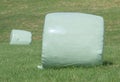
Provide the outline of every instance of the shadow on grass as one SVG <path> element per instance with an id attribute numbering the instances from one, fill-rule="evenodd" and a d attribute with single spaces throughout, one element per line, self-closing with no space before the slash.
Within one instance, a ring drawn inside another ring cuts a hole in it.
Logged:
<path id="1" fill-rule="evenodd" d="M 88 68 L 86 69 L 94 67 L 107 66 L 112 66 L 113 64 L 113 62 L 109 61 L 102 61 L 104 62 L 100 65 L 89 65 L 87 66 L 83 65 L 79 65 L 69 66 L 57 67 L 58 66 L 54 67 L 49 67 L 44 69 L 51 69 L 55 70 L 66 69 L 66 68 L 70 69 L 77 68 L 85 68 L 83 69 Z"/>
<path id="2" fill-rule="evenodd" d="M 103 61 L 103 65 L 102 63 L 103 66 L 113 65 L 113 62 L 109 61 Z"/>

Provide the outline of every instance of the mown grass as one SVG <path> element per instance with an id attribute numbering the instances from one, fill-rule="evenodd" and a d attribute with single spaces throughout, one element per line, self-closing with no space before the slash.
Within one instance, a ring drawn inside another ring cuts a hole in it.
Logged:
<path id="1" fill-rule="evenodd" d="M 120 32 L 120 0 L 1 0 L 0 3 L 0 82 L 119 82 L 120 80 L 120 52 L 119 54 L 120 48 L 120 36 L 119 38 Z M 93 14 L 103 16 L 105 21 L 105 37 L 104 52 L 103 56 L 104 60 L 108 62 L 101 66 L 93 67 L 79 67 L 81 68 L 74 67 L 70 68 L 52 69 L 41 70 L 37 69 L 37 65 L 39 65 L 41 60 L 41 49 L 42 35 L 42 31 L 44 24 L 44 18 L 47 13 L 51 13 L 54 12 L 77 12 Z M 31 31 L 33 34 L 33 40 L 32 44 L 27 46 L 9 45 L 9 39 L 10 33 L 12 29 L 21 29 Z"/>

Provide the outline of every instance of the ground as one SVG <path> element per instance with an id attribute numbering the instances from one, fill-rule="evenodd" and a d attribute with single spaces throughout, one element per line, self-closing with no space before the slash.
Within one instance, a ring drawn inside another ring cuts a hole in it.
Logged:
<path id="1" fill-rule="evenodd" d="M 119 82 L 120 80 L 120 52 L 119 54 L 120 48 L 120 0 L 0 0 L 0 82 Z M 104 51 L 103 56 L 104 64 L 100 66 L 90 67 L 74 67 L 70 68 L 52 69 L 41 70 L 37 69 L 37 65 L 41 65 L 41 53 L 42 35 L 42 31 L 44 26 L 44 22 L 45 16 L 47 13 L 51 13 L 54 12 L 78 12 L 92 14 L 101 16 L 104 18 L 105 34 L 104 47 Z M 12 29 L 19 29 L 31 31 L 33 35 L 33 39 L 32 44 L 25 46 L 13 45 L 9 45 L 10 33 Z"/>

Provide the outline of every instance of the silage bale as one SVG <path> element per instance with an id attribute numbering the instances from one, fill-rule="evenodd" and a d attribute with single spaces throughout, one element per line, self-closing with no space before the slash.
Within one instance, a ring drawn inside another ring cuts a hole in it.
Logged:
<path id="1" fill-rule="evenodd" d="M 102 17 L 94 15 L 81 13 L 66 13 L 62 12 L 64 13 L 51 13 L 46 15 L 45 20 L 44 30 L 43 34 L 42 49 L 42 66 L 43 68 L 58 67 L 74 66 L 78 66 L 85 65 L 85 66 L 98 65 L 102 64 L 102 55 L 103 49 L 104 31 L 104 21 Z"/>
<path id="2" fill-rule="evenodd" d="M 14 29 L 11 31 L 10 40 L 10 44 L 12 44 L 17 45 L 15 44 L 20 45 L 27 45 L 31 43 L 32 39 L 32 33 L 28 31 L 22 30 L 18 30 Z"/>

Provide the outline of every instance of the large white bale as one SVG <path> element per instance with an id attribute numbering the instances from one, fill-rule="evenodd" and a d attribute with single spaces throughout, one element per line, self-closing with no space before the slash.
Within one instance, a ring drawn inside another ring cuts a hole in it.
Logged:
<path id="1" fill-rule="evenodd" d="M 86 65 L 84 66 L 97 65 L 102 64 L 102 54 L 103 50 L 104 28 L 104 22 L 102 17 L 100 16 L 93 15 L 89 14 L 77 13 L 51 13 L 46 16 L 45 21 L 43 36 L 42 51 L 42 64 L 43 68 L 56 67 L 75 66 Z"/>
<path id="2" fill-rule="evenodd" d="M 32 39 L 32 33 L 28 31 L 22 30 L 17 30 L 13 29 L 10 36 L 10 44 L 16 44 L 20 45 L 18 44 L 26 45 L 31 43 Z"/>

